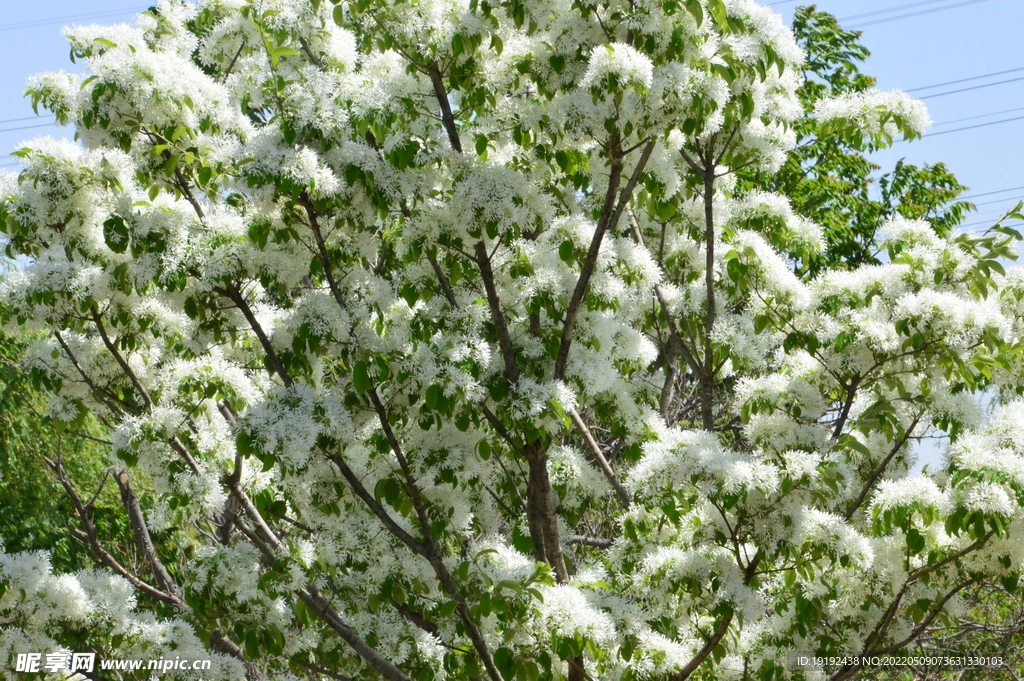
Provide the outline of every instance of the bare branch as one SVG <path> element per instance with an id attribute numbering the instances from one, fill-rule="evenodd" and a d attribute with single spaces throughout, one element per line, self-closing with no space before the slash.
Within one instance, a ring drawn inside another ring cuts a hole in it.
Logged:
<path id="1" fill-rule="evenodd" d="M 506 374 L 510 383 L 514 386 L 518 383 L 519 371 L 512 342 L 495 285 L 494 276 L 484 242 L 482 240 L 476 243 L 476 258 L 484 285 L 491 314 L 498 336 L 500 350 L 505 364 Z"/>
<path id="2" fill-rule="evenodd" d="M 436 62 L 432 62 L 427 67 L 426 71 L 429 77 L 438 103 L 442 113 L 442 119 L 450 144 L 455 151 L 462 154 L 463 149 L 456 124 L 440 69 Z"/>
<path id="3" fill-rule="evenodd" d="M 622 485 L 605 457 L 586 424 L 575 408 L 570 405 L 568 412 L 575 426 L 588 445 L 591 452 L 608 481 L 612 486 L 624 508 L 629 509 L 632 502 L 629 494 Z"/>
<path id="4" fill-rule="evenodd" d="M 51 468 L 70 499 L 83 528 L 83 534 L 93 552 L 101 562 L 129 582 L 139 591 L 155 599 L 178 607 L 182 602 L 176 593 L 168 593 L 154 587 L 144 581 L 121 565 L 100 543 L 97 530 L 91 521 L 87 509 L 74 489 L 64 469 L 59 456 L 55 460 L 45 459 L 46 464 Z"/>
<path id="5" fill-rule="evenodd" d="M 284 383 L 286 387 L 291 387 L 293 380 L 281 362 L 269 339 L 259 323 L 244 297 L 237 288 L 227 289 L 220 287 L 213 287 L 213 291 L 232 301 L 241 312 L 249 324 L 251 329 L 255 334 L 267 356 L 268 362 Z"/>
<path id="6" fill-rule="evenodd" d="M 92 319 L 96 326 L 102 340 L 107 349 L 121 368 L 143 400 L 148 410 L 152 408 L 153 403 L 148 393 L 128 363 L 121 355 L 108 336 L 104 325 L 98 311 L 94 307 L 91 309 Z"/>
<path id="7" fill-rule="evenodd" d="M 122 498 L 134 536 L 136 545 L 150 567 L 158 584 L 162 590 L 180 600 L 180 588 L 175 582 L 160 559 L 155 548 L 136 494 L 126 471 L 123 467 L 114 474 L 115 481 L 120 489 Z"/>
<path id="8" fill-rule="evenodd" d="M 616 203 L 616 197 L 621 180 L 623 156 L 620 150 L 621 141 L 616 134 L 609 139 L 608 148 L 610 171 L 609 182 L 601 214 L 568 307 L 566 311 L 554 373 L 555 380 L 561 380 L 564 376 L 576 321 L 592 277 L 596 268 L 597 261 L 604 235 L 608 229 L 613 229 L 626 208 L 638 181 L 654 148 L 654 139 L 649 141 Z"/>

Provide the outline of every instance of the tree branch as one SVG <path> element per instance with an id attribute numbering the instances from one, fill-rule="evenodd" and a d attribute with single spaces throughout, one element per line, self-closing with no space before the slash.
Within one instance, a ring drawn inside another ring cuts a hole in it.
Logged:
<path id="1" fill-rule="evenodd" d="M 519 373 L 513 344 L 500 303 L 495 285 L 494 275 L 491 268 L 490 259 L 483 241 L 478 241 L 475 248 L 476 258 L 480 271 L 487 297 L 488 303 L 498 336 L 499 346 L 504 362 L 509 382 L 514 386 L 518 383 Z"/>
<path id="2" fill-rule="evenodd" d="M 568 412 L 575 426 L 588 445 L 591 452 L 608 481 L 612 486 L 624 508 L 629 509 L 631 505 L 631 497 L 622 485 L 609 463 L 602 453 L 598 444 L 593 437 L 589 429 L 575 408 L 570 405 Z"/>
<path id="3" fill-rule="evenodd" d="M 288 388 L 292 386 L 293 380 L 281 362 L 269 339 L 262 328 L 245 299 L 237 288 L 228 289 L 221 287 L 212 287 L 213 291 L 232 301 L 243 314 L 260 343 L 272 368 Z"/>
<path id="4" fill-rule="evenodd" d="M 317 245 L 318 255 L 331 291 L 340 308 L 346 309 L 346 303 L 334 276 L 332 265 L 330 261 L 324 238 L 319 224 L 318 217 L 308 192 L 303 190 L 300 201 L 305 210 Z"/>
<path id="5" fill-rule="evenodd" d="M 159 601 L 177 606 L 182 604 L 178 595 L 172 592 L 167 593 L 156 588 L 147 583 L 121 565 L 100 543 L 97 530 L 91 521 L 86 507 L 78 496 L 64 470 L 59 455 L 55 460 L 45 459 L 47 466 L 51 468 L 70 499 L 83 527 L 83 533 L 91 549 L 100 561 L 129 582 L 137 590 Z"/>
<path id="6" fill-rule="evenodd" d="M 443 77 L 436 62 L 431 62 L 425 69 L 431 81 L 434 93 L 442 113 L 442 119 L 450 144 L 455 151 L 462 154 L 463 150 L 455 120 L 444 84 Z"/>
<path id="7" fill-rule="evenodd" d="M 175 582 L 160 559 L 153 544 L 151 536 L 136 494 L 128 476 L 127 470 L 122 467 L 114 473 L 115 480 L 120 490 L 122 498 L 134 536 L 136 545 L 150 567 L 158 584 L 163 591 L 174 596 L 177 601 L 181 602 L 180 588 Z"/>
<path id="8" fill-rule="evenodd" d="M 147 409 L 152 409 L 153 403 L 148 393 L 139 380 L 127 362 L 121 355 L 108 336 L 99 314 L 95 307 L 91 308 L 92 319 L 98 331 L 105 346 L 121 368 L 143 400 Z"/>
<path id="9" fill-rule="evenodd" d="M 581 307 L 594 272 L 604 235 L 608 229 L 613 229 L 626 208 L 639 179 L 653 150 L 654 140 L 650 140 L 644 149 L 632 175 L 628 180 L 616 204 L 616 195 L 621 181 L 623 156 L 620 150 L 621 141 L 616 134 L 609 139 L 608 149 L 610 168 L 609 182 L 601 214 L 568 307 L 566 311 L 554 372 L 554 380 L 561 380 L 564 376 L 575 325 Z"/>

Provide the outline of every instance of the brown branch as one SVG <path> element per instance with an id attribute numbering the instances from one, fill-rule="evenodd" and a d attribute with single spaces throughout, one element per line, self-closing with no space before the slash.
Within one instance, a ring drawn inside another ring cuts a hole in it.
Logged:
<path id="1" fill-rule="evenodd" d="M 500 303 L 495 285 L 494 273 L 491 268 L 490 259 L 483 240 L 476 243 L 476 258 L 484 285 L 491 314 L 498 336 L 499 346 L 504 362 L 509 382 L 514 386 L 518 383 L 519 373 L 513 344 Z"/>
<path id="2" fill-rule="evenodd" d="M 431 81 L 434 93 L 442 113 L 442 119 L 450 144 L 455 151 L 462 154 L 463 150 L 456 123 L 444 84 L 443 76 L 436 62 L 432 62 L 427 66 L 426 71 Z"/>
<path id="3" fill-rule="evenodd" d="M 420 524 L 426 555 L 442 587 L 457 604 L 456 608 L 477 653 L 492 681 L 502 681 L 502 677 L 495 664 L 487 642 L 476 623 L 466 601 L 452 576 L 432 535 L 430 522 L 420 490 L 400 444 L 391 426 L 388 414 L 375 389 L 371 388 L 368 393 L 377 414 L 386 438 L 401 468 L 412 503 Z"/>
<path id="4" fill-rule="evenodd" d="M 137 547 L 142 554 L 153 573 L 155 579 L 162 590 L 180 600 L 180 588 L 175 582 L 160 559 L 153 544 L 151 536 L 136 494 L 128 476 L 127 470 L 122 467 L 114 473 L 114 478 L 120 490 L 123 503 L 125 507 Z"/>
<path id="5" fill-rule="evenodd" d="M 899 650 L 903 648 L 921 635 L 940 613 L 945 605 L 951 598 L 964 589 L 977 582 L 973 579 L 969 579 L 956 586 L 941 599 L 933 605 L 929 613 L 916 628 L 912 631 L 910 635 L 903 640 L 884 649 L 878 651 L 874 654 L 883 655 L 888 654 Z"/>
<path id="6" fill-rule="evenodd" d="M 101 562 L 130 583 L 137 590 L 159 601 L 177 606 L 181 605 L 181 599 L 174 593 L 166 593 L 150 585 L 128 570 L 119 563 L 114 556 L 104 549 L 99 540 L 98 531 L 91 521 L 87 509 L 74 489 L 64 470 L 59 455 L 56 460 L 44 459 L 47 466 L 51 468 L 70 499 L 83 528 L 83 534 L 93 552 Z"/>
<path id="7" fill-rule="evenodd" d="M 569 542 L 573 544 L 578 544 L 598 548 L 609 548 L 614 544 L 614 540 L 600 537 L 581 535 L 574 535 L 569 538 Z"/>
<path id="8" fill-rule="evenodd" d="M 631 505 L 631 497 L 622 485 L 609 463 L 602 453 L 598 444 L 575 407 L 569 406 L 568 412 L 574 424 L 587 444 L 599 467 L 614 490 L 624 508 L 629 509 Z"/>
<path id="9" fill-rule="evenodd" d="M 894 457 L 903 447 L 911 436 L 914 429 L 923 415 L 923 413 L 915 417 L 909 427 L 905 430 L 903 435 L 891 449 L 887 456 L 874 471 L 872 475 L 864 485 L 856 500 L 849 507 L 845 516 L 845 520 L 850 520 L 865 500 L 879 478 L 883 475 L 889 464 Z"/>
<path id="10" fill-rule="evenodd" d="M 205 214 L 200 204 L 192 191 L 189 183 L 180 169 L 176 167 L 174 172 L 175 174 L 175 186 L 181 191 L 183 195 L 193 208 L 201 223 L 205 223 Z"/>
<path id="11" fill-rule="evenodd" d="M 108 336 L 99 314 L 95 307 L 91 307 L 91 312 L 92 318 L 104 344 L 142 398 L 147 408 L 152 409 L 153 403 L 148 393 L 126 361 L 121 355 Z"/>
<path id="12" fill-rule="evenodd" d="M 65 341 L 59 331 L 55 331 L 55 336 L 70 361 L 85 383 L 89 388 L 94 397 L 108 408 L 113 413 L 118 416 L 122 415 L 124 411 L 117 398 L 109 393 L 106 389 L 99 388 L 86 373 Z"/>
<path id="13" fill-rule="evenodd" d="M 710 431 L 714 425 L 713 405 L 714 377 L 712 334 L 716 316 L 714 257 L 714 217 L 713 213 L 714 165 L 705 168 L 704 181 L 704 200 L 706 268 L 705 275 L 706 297 L 706 313 L 704 327 L 704 367 L 700 376 L 701 418 L 704 429 Z"/>
<path id="14" fill-rule="evenodd" d="M 317 245 L 318 255 L 331 291 L 338 305 L 343 309 L 347 307 L 343 296 L 334 276 L 333 270 L 315 208 L 307 191 L 303 190 L 300 201 L 304 208 Z"/>
<path id="15" fill-rule="evenodd" d="M 391 681 L 412 681 L 403 672 L 374 649 L 343 621 L 312 584 L 296 592 L 299 598 L 315 613 L 366 662 L 383 677 Z"/>
<path id="16" fill-rule="evenodd" d="M 597 261 L 604 235 L 608 229 L 613 229 L 626 208 L 639 179 L 653 150 L 654 140 L 650 141 L 644 149 L 632 174 L 615 203 L 621 180 L 623 156 L 620 151 L 621 141 L 617 135 L 612 135 L 608 144 L 610 171 L 609 182 L 601 214 L 584 261 L 565 316 L 554 372 L 554 380 L 561 380 L 564 376 L 575 325 L 592 277 L 596 268 Z"/>
<path id="17" fill-rule="evenodd" d="M 413 610 L 405 603 L 399 603 L 392 600 L 393 607 L 408 621 L 418 628 L 440 639 L 441 637 L 441 631 L 435 624 L 427 620 L 419 613 Z"/>
<path id="18" fill-rule="evenodd" d="M 303 51 L 313 64 L 319 69 L 323 69 L 323 65 L 321 60 L 313 54 L 306 40 L 301 36 L 298 37 L 299 41 Z"/>
<path id="19" fill-rule="evenodd" d="M 530 445 L 526 451 L 529 468 L 529 476 L 527 502 L 527 514 L 531 537 L 536 553 L 538 539 L 543 547 L 544 560 L 551 566 L 559 583 L 566 584 L 570 581 L 563 555 L 559 538 L 557 516 L 547 464 L 547 457 L 545 452 L 535 445 Z"/>
<path id="20" fill-rule="evenodd" d="M 673 681 L 685 681 L 711 654 L 727 633 L 735 612 L 731 610 L 723 618 L 703 647 L 677 675 L 673 677 Z M 756 572 L 757 567 L 762 558 L 762 553 L 759 551 L 747 566 L 744 576 L 744 585 L 749 584 Z"/>
<path id="21" fill-rule="evenodd" d="M 267 357 L 268 362 L 284 383 L 287 388 L 292 386 L 293 380 L 285 369 L 271 343 L 242 294 L 237 288 L 228 289 L 221 287 L 213 287 L 213 291 L 232 301 L 243 314 L 260 343 Z"/>
<path id="22" fill-rule="evenodd" d="M 659 412 L 667 421 L 674 394 L 675 381 L 678 370 L 677 356 L 682 355 L 691 371 L 699 377 L 703 374 L 703 370 L 683 341 L 669 306 L 662 286 L 658 282 L 653 288 L 669 328 L 669 337 L 665 349 L 666 376 L 659 402 Z M 635 242 L 639 245 L 645 245 L 639 222 L 631 208 L 627 208 L 627 213 L 629 217 Z"/>
<path id="23" fill-rule="evenodd" d="M 456 298 L 448 280 L 437 261 L 434 257 L 428 255 L 428 260 L 432 268 L 446 298 L 453 309 L 459 308 Z"/>
<path id="24" fill-rule="evenodd" d="M 424 544 L 413 537 L 396 522 L 368 491 L 359 479 L 347 464 L 342 457 L 321 448 L 324 454 L 335 464 L 354 492 L 364 503 L 367 507 L 385 526 L 399 540 L 419 555 L 427 558 L 428 550 Z"/>
<path id="25" fill-rule="evenodd" d="M 937 563 L 925 566 L 910 574 L 908 578 L 908 584 L 914 581 L 917 581 L 941 569 L 951 563 L 982 547 L 995 534 L 994 529 L 990 531 L 965 548 Z"/>
<path id="26" fill-rule="evenodd" d="M 235 658 L 241 660 L 246 667 L 247 677 L 251 679 L 258 678 L 258 671 L 254 665 L 245 659 L 243 652 L 240 647 L 229 638 L 221 633 L 220 629 L 216 629 L 209 635 L 210 646 L 225 654 Z"/>
<path id="27" fill-rule="evenodd" d="M 838 440 L 847 421 L 856 395 L 857 388 L 859 387 L 862 377 L 854 377 L 847 388 L 847 392 L 840 415 L 833 430 L 832 437 L 833 440 Z"/>
<path id="28" fill-rule="evenodd" d="M 245 45 L 244 38 L 240 43 L 239 47 L 229 64 L 222 77 L 221 84 L 225 83 L 234 67 L 243 50 Z"/>

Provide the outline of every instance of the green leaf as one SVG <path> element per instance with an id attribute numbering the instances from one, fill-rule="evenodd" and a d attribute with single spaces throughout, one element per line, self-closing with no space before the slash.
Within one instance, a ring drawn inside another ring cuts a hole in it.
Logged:
<path id="1" fill-rule="evenodd" d="M 516 669 L 513 653 L 508 647 L 501 647 L 494 652 L 493 659 L 496 667 L 505 681 L 510 681 L 515 677 Z"/>
<path id="2" fill-rule="evenodd" d="M 371 388 L 371 384 L 368 373 L 368 367 L 366 362 L 359 361 L 354 365 L 352 375 L 352 384 L 355 391 L 361 394 L 366 392 Z"/>
<path id="3" fill-rule="evenodd" d="M 390 375 L 390 365 L 386 358 L 381 355 L 377 355 L 374 360 L 377 370 L 377 381 L 380 382 L 386 381 Z"/>
<path id="4" fill-rule="evenodd" d="M 836 352 L 842 352 L 854 339 L 854 335 L 847 331 L 844 331 L 837 335 L 834 346 Z"/>
<path id="5" fill-rule="evenodd" d="M 907 531 L 907 546 L 911 554 L 915 555 L 920 553 L 925 547 L 926 542 L 924 537 L 916 528 L 912 527 Z"/>
<path id="6" fill-rule="evenodd" d="M 439 619 L 443 619 L 449 617 L 456 609 L 458 604 L 454 601 L 448 601 L 440 606 L 436 611 L 435 616 Z"/>
<path id="7" fill-rule="evenodd" d="M 719 28 L 726 29 L 729 24 L 728 20 L 727 9 L 723 0 L 708 0 L 708 8 Z"/>
<path id="8" fill-rule="evenodd" d="M 562 242 L 559 248 L 559 257 L 565 262 L 571 264 L 574 252 L 574 244 L 570 241 L 567 240 Z"/>
<path id="9" fill-rule="evenodd" d="M 127 249 L 130 242 L 128 229 L 122 217 L 115 215 L 104 222 L 104 227 L 103 231 L 105 243 L 114 253 L 124 253 Z"/>

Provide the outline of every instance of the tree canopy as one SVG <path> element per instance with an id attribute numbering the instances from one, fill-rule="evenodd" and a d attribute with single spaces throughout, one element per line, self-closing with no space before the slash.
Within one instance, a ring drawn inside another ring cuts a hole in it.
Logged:
<path id="1" fill-rule="evenodd" d="M 57 460 L 53 468 L 99 569 L 54 574 L 42 553 L 0 553 L 0 664 L 12 668 L 17 653 L 86 647 L 101 657 L 212 658 L 206 679 L 271 678 L 557 680 L 852 678 L 859 666 L 803 670 L 788 663 L 789 652 L 886 654 L 903 650 L 935 624 L 957 618 L 965 590 L 987 579 L 1014 590 L 1024 557 L 1024 476 L 1022 331 L 1024 278 L 1003 268 L 1021 235 L 1000 223 L 982 234 L 956 234 L 958 184 L 940 167 L 895 170 L 880 201 L 869 196 L 870 165 L 859 153 L 920 136 L 930 123 L 922 105 L 899 92 L 876 92 L 855 70 L 859 50 L 829 17 L 803 12 L 805 52 L 774 12 L 749 0 L 610 1 L 292 0 L 162 0 L 133 25 L 72 27 L 65 32 L 86 74 L 46 73 L 29 84 L 31 99 L 74 127 L 81 145 L 38 138 L 18 152 L 25 168 L 0 183 L 0 215 L 9 254 L 31 261 L 2 279 L 5 324 L 42 335 L 24 359 L 34 381 L 49 393 L 48 417 L 63 430 L 79 431 L 91 414 L 106 430 L 132 548 L 114 547 L 87 502 L 97 490 Z M 947 467 L 935 476 L 910 476 L 913 444 L 936 427 L 951 435 Z M 982 392 L 1004 405 L 989 416 L 977 404 Z"/>

